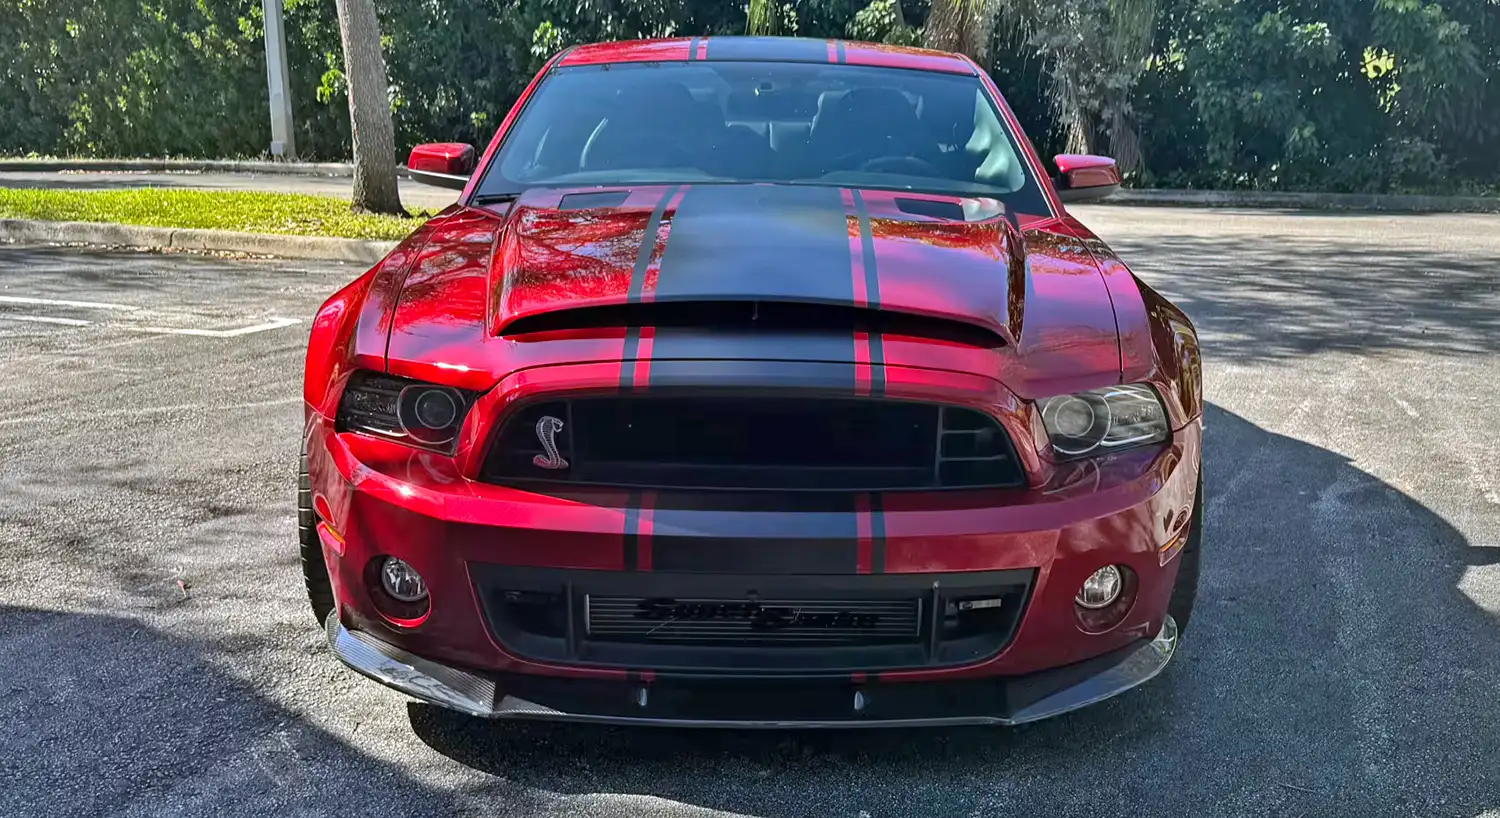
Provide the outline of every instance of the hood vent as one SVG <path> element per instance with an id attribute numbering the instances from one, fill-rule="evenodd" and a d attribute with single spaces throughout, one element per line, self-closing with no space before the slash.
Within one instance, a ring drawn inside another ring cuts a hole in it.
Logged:
<path id="1" fill-rule="evenodd" d="M 909 214 L 947 220 L 964 222 L 968 220 L 962 205 L 957 202 L 950 201 L 908 198 L 896 198 L 895 202 L 899 210 Z"/>
<path id="2" fill-rule="evenodd" d="M 1004 339 L 986 328 L 963 322 L 868 308 L 780 301 L 685 301 L 620 304 L 553 311 L 519 319 L 505 329 L 506 336 L 594 328 L 640 326 L 776 332 L 864 332 L 936 339 L 978 347 L 1002 347 Z"/>
<path id="3" fill-rule="evenodd" d="M 600 208 L 614 208 L 622 206 L 631 193 L 627 189 L 616 191 L 607 191 L 574 193 L 563 196 L 558 207 L 559 210 L 576 210 Z"/>

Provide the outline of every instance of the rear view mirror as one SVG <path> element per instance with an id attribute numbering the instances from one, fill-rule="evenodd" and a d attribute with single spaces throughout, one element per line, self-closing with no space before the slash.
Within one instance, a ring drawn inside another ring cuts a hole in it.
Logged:
<path id="1" fill-rule="evenodd" d="M 1064 202 L 1078 202 L 1102 199 L 1118 191 L 1123 181 L 1116 162 L 1112 158 L 1094 155 L 1063 154 L 1054 157 L 1059 174 L 1054 180 L 1059 198 Z"/>
<path id="2" fill-rule="evenodd" d="M 410 178 L 424 184 L 450 189 L 463 190 L 475 168 L 476 160 L 475 150 L 471 145 L 460 143 L 430 143 L 415 146 L 412 150 L 407 165 Z"/>

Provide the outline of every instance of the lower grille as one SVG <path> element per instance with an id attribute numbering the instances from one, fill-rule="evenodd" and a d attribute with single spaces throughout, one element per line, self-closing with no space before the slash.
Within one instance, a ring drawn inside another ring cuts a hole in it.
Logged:
<path id="1" fill-rule="evenodd" d="M 511 654 L 535 661 L 673 672 L 739 675 L 862 672 L 954 666 L 993 656 L 1009 643 L 1023 615 L 1035 573 L 1034 569 L 911 575 L 764 575 L 575 570 L 472 563 L 468 566 L 491 633 Z"/>
<path id="2" fill-rule="evenodd" d="M 876 645 L 909 643 L 920 639 L 921 609 L 920 600 L 759 600 L 687 599 L 593 596 L 586 598 L 588 637 L 595 640 L 654 644 L 764 646 Z"/>

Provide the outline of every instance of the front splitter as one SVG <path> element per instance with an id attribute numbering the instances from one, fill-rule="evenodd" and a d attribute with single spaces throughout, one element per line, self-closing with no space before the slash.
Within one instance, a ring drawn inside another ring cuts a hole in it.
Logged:
<path id="1" fill-rule="evenodd" d="M 857 688 L 848 698 L 848 712 L 826 717 L 738 718 L 733 715 L 705 717 L 699 714 L 683 717 L 657 713 L 632 715 L 617 706 L 590 713 L 587 706 L 554 707 L 508 693 L 504 681 L 418 657 L 362 631 L 346 629 L 335 612 L 326 622 L 327 641 L 334 654 L 351 668 L 383 684 L 421 700 L 475 716 L 489 718 L 583 722 L 626 725 L 754 729 L 776 729 L 945 726 L 974 725 L 1016 725 L 1053 717 L 1111 698 L 1147 682 L 1163 670 L 1174 655 L 1179 641 L 1176 622 L 1168 615 L 1158 635 L 1093 673 L 1002 714 L 986 713 L 906 717 L 868 712 L 869 693 Z M 643 711 L 660 709 L 651 700 L 652 683 L 635 682 L 631 700 Z M 915 682 L 889 686 L 912 690 L 932 686 L 934 696 L 942 696 L 941 683 Z"/>

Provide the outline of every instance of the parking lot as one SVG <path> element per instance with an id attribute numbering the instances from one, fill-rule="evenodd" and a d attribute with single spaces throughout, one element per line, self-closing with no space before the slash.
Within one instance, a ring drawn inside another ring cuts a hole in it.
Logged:
<path id="1" fill-rule="evenodd" d="M 1187 309 L 1204 337 L 1207 408 L 1205 561 L 1200 603 L 1175 662 L 1152 684 L 1090 710 L 1017 729 L 763 733 L 480 723 L 418 704 L 347 672 L 324 648 L 303 594 L 296 556 L 294 498 L 303 354 L 311 315 L 324 297 L 362 271 L 347 265 L 0 244 L 0 816 L 612 815 L 806 817 L 1081 815 L 1500 817 L 1500 406 L 1500 216 L 1275 213 L 1091 206 L 1077 210 L 1145 279 Z"/>

